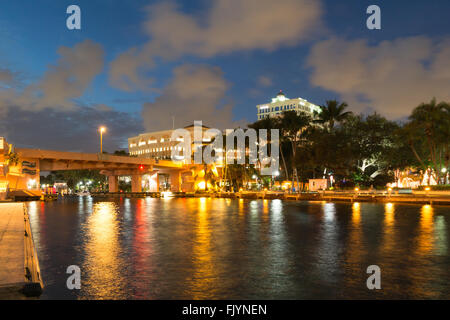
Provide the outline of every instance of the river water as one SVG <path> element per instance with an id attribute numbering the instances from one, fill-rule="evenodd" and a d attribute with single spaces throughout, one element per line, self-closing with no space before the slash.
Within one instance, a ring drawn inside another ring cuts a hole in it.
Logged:
<path id="1" fill-rule="evenodd" d="M 450 298 L 450 207 L 439 206 L 361 203 L 294 202 L 278 200 L 243 200 L 194 198 L 96 199 L 89 196 L 48 202 L 27 202 L 33 234 L 45 287 L 42 299 L 367 299 Z M 378 265 L 381 271 L 381 290 L 368 290 L 366 283 L 368 276 L 367 267 L 371 265 Z M 81 271 L 81 289 L 68 290 L 66 268 L 71 265 L 77 265 Z"/>

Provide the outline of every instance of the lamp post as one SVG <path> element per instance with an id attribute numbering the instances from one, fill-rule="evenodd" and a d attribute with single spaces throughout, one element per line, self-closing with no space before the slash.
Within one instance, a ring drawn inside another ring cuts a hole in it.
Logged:
<path id="1" fill-rule="evenodd" d="M 100 151 L 101 155 L 103 153 L 102 148 L 102 136 L 104 131 L 105 133 L 106 129 L 104 126 L 102 126 L 99 128 L 100 136 Z"/>

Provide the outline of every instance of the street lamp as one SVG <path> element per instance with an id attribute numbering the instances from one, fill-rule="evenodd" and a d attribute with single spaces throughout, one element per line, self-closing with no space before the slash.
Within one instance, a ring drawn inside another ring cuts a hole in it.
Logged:
<path id="1" fill-rule="evenodd" d="M 102 138 L 103 132 L 107 131 L 105 130 L 107 129 L 103 126 L 102 125 L 99 129 L 100 135 L 100 153 L 104 153 L 102 151 Z"/>

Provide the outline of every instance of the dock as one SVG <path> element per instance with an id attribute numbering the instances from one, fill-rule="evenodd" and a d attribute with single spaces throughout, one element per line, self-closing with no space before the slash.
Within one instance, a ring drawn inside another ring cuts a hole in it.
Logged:
<path id="1" fill-rule="evenodd" d="M 171 197 L 181 198 L 192 197 L 230 198 L 235 199 L 259 199 L 272 200 L 276 199 L 294 201 L 319 201 L 342 202 L 371 202 L 392 203 L 421 204 L 450 205 L 450 192 L 432 192 L 426 193 L 418 191 L 407 194 L 401 194 L 395 193 L 391 194 L 373 191 L 364 191 L 356 193 L 352 191 L 329 191 L 311 192 L 289 193 L 278 191 L 250 191 L 228 192 L 206 192 L 172 192 Z M 157 198 L 162 197 L 162 192 L 117 192 L 113 193 L 105 192 L 91 192 L 92 197 L 105 198 L 143 198 L 150 197 Z"/>
<path id="2" fill-rule="evenodd" d="M 35 297 L 41 294 L 44 286 L 41 277 L 37 255 L 34 245 L 27 211 L 23 203 L 0 203 L 0 299 L 22 299 L 28 297 Z"/>

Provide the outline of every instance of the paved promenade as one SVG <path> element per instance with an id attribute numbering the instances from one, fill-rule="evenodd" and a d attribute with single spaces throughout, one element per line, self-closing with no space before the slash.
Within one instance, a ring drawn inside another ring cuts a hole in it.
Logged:
<path id="1" fill-rule="evenodd" d="M 30 290 L 33 291 L 41 285 L 40 279 L 36 280 L 36 276 L 39 269 L 36 256 L 34 250 L 31 233 L 23 203 L 0 203 L 0 298 L 20 298 L 22 294 L 28 294 Z"/>

